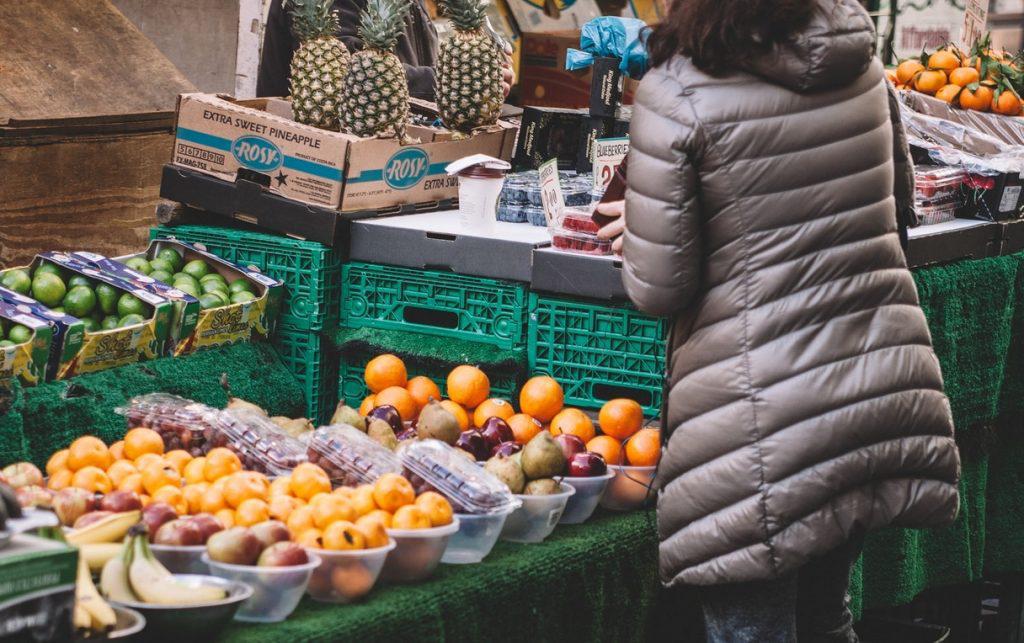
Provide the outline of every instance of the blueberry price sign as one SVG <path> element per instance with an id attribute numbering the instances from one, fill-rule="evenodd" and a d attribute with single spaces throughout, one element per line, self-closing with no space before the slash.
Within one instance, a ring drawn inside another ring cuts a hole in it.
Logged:
<path id="1" fill-rule="evenodd" d="M 593 177 L 595 190 L 603 190 L 611 181 L 616 167 L 623 162 L 629 149 L 629 137 L 596 139 L 593 150 Z"/>
<path id="2" fill-rule="evenodd" d="M 542 202 L 548 227 L 552 227 L 561 221 L 562 212 L 564 208 L 564 201 L 560 184 L 557 159 L 552 159 L 542 164 L 538 167 Z"/>

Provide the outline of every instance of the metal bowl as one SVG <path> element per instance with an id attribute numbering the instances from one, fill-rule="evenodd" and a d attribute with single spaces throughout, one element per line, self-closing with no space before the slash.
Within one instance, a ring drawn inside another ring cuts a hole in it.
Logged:
<path id="1" fill-rule="evenodd" d="M 109 640 L 117 640 L 123 643 L 131 641 L 142 641 L 144 637 L 140 634 L 147 624 L 145 617 L 136 610 L 121 606 L 113 605 L 112 607 L 117 617 L 114 630 L 105 637 Z"/>
<path id="2" fill-rule="evenodd" d="M 116 606 L 129 608 L 141 613 L 146 623 L 144 637 L 146 641 L 169 640 L 196 642 L 216 639 L 227 624 L 231 622 L 239 606 L 253 595 L 253 588 L 246 584 L 205 575 L 174 575 L 175 580 L 186 585 L 220 587 L 226 590 L 228 596 L 220 601 L 186 605 L 160 605 L 129 601 L 111 601 Z"/>

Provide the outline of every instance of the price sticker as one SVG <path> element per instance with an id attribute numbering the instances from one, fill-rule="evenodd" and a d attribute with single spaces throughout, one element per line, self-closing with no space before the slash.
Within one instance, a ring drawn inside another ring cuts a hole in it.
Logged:
<path id="1" fill-rule="evenodd" d="M 564 207 L 564 198 L 561 190 L 557 159 L 553 159 L 539 165 L 539 178 L 543 208 L 548 227 L 555 227 L 561 220 Z"/>
<path id="2" fill-rule="evenodd" d="M 615 170 L 624 160 L 629 150 L 629 137 L 598 139 L 594 142 L 593 161 L 593 186 L 595 190 L 604 190 L 612 180 Z"/>

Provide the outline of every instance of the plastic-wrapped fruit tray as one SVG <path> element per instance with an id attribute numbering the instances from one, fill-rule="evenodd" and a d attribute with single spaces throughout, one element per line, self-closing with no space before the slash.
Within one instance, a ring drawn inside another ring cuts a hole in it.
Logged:
<path id="1" fill-rule="evenodd" d="M 188 451 L 194 458 L 202 455 L 209 449 L 204 449 L 207 431 L 219 420 L 220 411 L 204 404 L 166 393 L 151 393 L 132 398 L 127 407 L 119 407 L 114 411 L 126 417 L 129 428 L 142 426 L 151 428 L 159 433 L 163 439 L 166 451 L 181 449 Z"/>
<path id="2" fill-rule="evenodd" d="M 598 225 L 594 222 L 589 212 L 569 209 L 564 212 L 562 218 L 561 227 L 566 230 L 574 232 L 590 234 L 596 234 L 599 229 Z"/>
<path id="3" fill-rule="evenodd" d="M 401 473 L 402 465 L 395 454 L 370 438 L 364 433 L 353 427 L 344 425 L 333 425 L 317 429 L 311 437 L 307 452 L 308 460 L 324 469 L 335 486 L 355 486 L 371 483 L 386 473 Z"/>
<path id="4" fill-rule="evenodd" d="M 496 219 L 499 221 L 514 223 L 523 223 L 527 221 L 526 207 L 520 204 L 508 203 L 498 203 Z"/>
<path id="5" fill-rule="evenodd" d="M 611 254 L 612 241 L 598 238 L 596 235 L 576 232 L 562 228 L 552 231 L 552 246 L 559 250 L 591 255 L 607 255 Z"/>
<path id="6" fill-rule="evenodd" d="M 919 200 L 933 203 L 943 197 L 952 197 L 959 194 L 961 186 L 967 177 L 966 172 L 960 168 L 950 167 L 936 167 L 918 166 L 915 170 L 915 196 Z"/>
<path id="7" fill-rule="evenodd" d="M 285 433 L 267 417 L 254 411 L 243 409 L 233 409 L 221 412 L 217 418 L 207 430 L 204 452 L 220 446 L 228 448 L 239 456 L 244 469 L 260 472 L 270 476 L 287 475 L 293 468 L 307 459 L 305 446 L 299 441 Z"/>
<path id="8" fill-rule="evenodd" d="M 457 513 L 482 514 L 503 513 L 518 502 L 505 483 L 447 444 L 437 440 L 428 439 L 420 441 L 406 441 L 399 448 L 399 457 L 406 476 L 419 494 L 429 490 L 435 490 L 448 498 Z"/>

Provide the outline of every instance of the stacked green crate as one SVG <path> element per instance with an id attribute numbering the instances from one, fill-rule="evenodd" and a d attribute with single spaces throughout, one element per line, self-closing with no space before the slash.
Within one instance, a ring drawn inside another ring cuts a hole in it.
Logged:
<path id="1" fill-rule="evenodd" d="M 200 226 L 159 226 L 151 230 L 151 237 L 174 237 L 187 242 L 203 244 L 209 252 L 237 264 L 256 267 L 264 273 L 285 282 L 285 291 L 279 320 L 272 343 L 303 389 L 306 397 L 307 416 L 315 422 L 325 422 L 333 412 L 337 400 L 338 358 L 325 336 L 336 329 L 340 307 L 342 261 L 334 250 L 317 243 L 271 234 L 227 228 Z"/>
<path id="2" fill-rule="evenodd" d="M 530 297 L 529 362 L 531 374 L 549 374 L 563 385 L 567 404 L 587 408 L 599 408 L 608 400 L 623 397 L 634 399 L 642 405 L 647 416 L 658 416 L 662 402 L 668 320 L 642 314 L 627 304 L 593 303 L 575 299 L 548 296 L 532 293 Z"/>
<path id="3" fill-rule="evenodd" d="M 353 262 L 342 268 L 342 301 L 338 344 L 343 354 L 338 383 L 339 397 L 354 405 L 369 393 L 363 378 L 364 367 L 377 353 L 392 352 L 406 359 L 411 376 L 426 375 L 439 384 L 443 393 L 448 372 L 458 364 L 469 363 L 481 366 L 491 379 L 492 396 L 512 399 L 526 366 L 526 343 L 529 295 L 525 284 L 438 271 Z"/>

